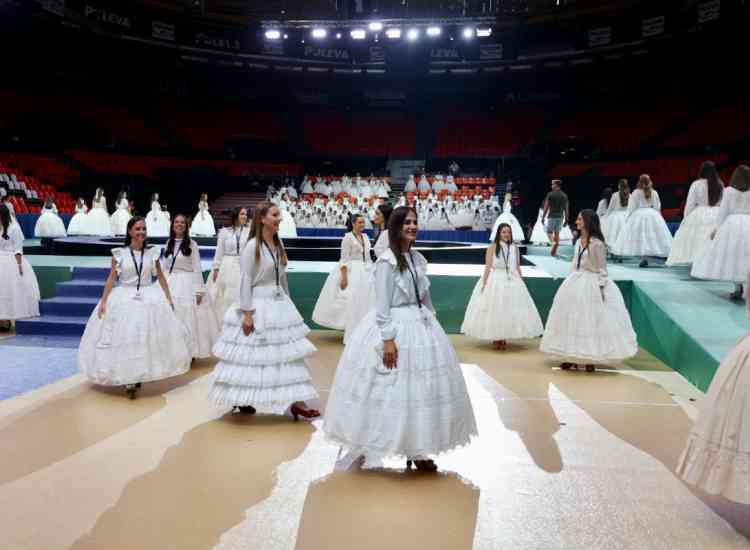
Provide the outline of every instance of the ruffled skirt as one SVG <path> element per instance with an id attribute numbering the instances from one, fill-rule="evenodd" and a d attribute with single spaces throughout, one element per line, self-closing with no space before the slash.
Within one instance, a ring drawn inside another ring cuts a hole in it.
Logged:
<path id="1" fill-rule="evenodd" d="M 684 219 L 675 235 L 671 250 L 666 264 L 670 266 L 693 263 L 700 252 L 711 242 L 710 235 L 716 227 L 718 212 L 718 207 L 701 206 L 693 210 L 688 217 Z"/>
<path id="2" fill-rule="evenodd" d="M 540 211 L 536 222 L 533 228 L 532 234 L 530 238 L 531 243 L 537 245 L 549 245 L 550 241 L 548 236 L 542 223 L 542 216 L 544 212 Z"/>
<path id="3" fill-rule="evenodd" d="M 216 234 L 215 226 L 213 218 L 209 212 L 198 212 L 192 222 L 190 230 L 190 235 L 194 237 L 196 236 L 211 237 L 215 236 Z"/>
<path id="4" fill-rule="evenodd" d="M 241 277 L 240 260 L 240 256 L 224 256 L 220 264 L 218 276 L 216 281 L 213 280 L 213 270 L 209 275 L 207 286 L 208 293 L 216 315 L 217 319 L 222 320 L 227 311 L 232 304 L 239 301 Z"/>
<path id="5" fill-rule="evenodd" d="M 606 224 L 602 225 L 603 234 L 607 242 L 611 247 L 616 242 L 625 225 L 628 217 L 627 210 L 616 210 L 606 216 Z"/>
<path id="6" fill-rule="evenodd" d="M 478 280 L 469 302 L 460 331 L 470 337 L 486 340 L 512 340 L 539 337 L 544 331 L 542 320 L 522 278 L 512 271 L 509 278 L 504 269 L 494 269 L 489 275 L 486 288 L 482 291 L 482 278 Z"/>
<path id="7" fill-rule="evenodd" d="M 491 235 L 490 241 L 494 241 L 496 232 L 500 225 L 500 224 L 505 223 L 511 226 L 513 241 L 516 242 L 522 242 L 525 238 L 524 232 L 517 218 L 511 212 L 503 212 L 495 221 Z"/>
<path id="8" fill-rule="evenodd" d="M 87 214 L 80 212 L 74 215 L 71 219 L 69 223 L 67 231 L 68 235 L 86 235 L 86 230 Z"/>
<path id="9" fill-rule="evenodd" d="M 729 281 L 740 283 L 745 281 L 750 270 L 750 214 L 733 214 L 726 218 L 718 229 L 714 239 L 695 258 L 691 274 L 694 278 Z"/>
<path id="10" fill-rule="evenodd" d="M 345 447 L 352 453 L 365 456 L 369 459 L 391 457 L 424 457 L 437 455 L 468 444 L 477 431 L 473 410 L 454 348 L 434 315 L 426 309 L 413 305 L 390 309 L 396 332 L 395 342 L 398 349 L 397 367 L 391 371 L 384 368 L 382 355 L 383 345 L 380 331 L 375 323 L 375 311 L 370 312 L 354 331 L 339 362 L 327 406 L 324 430 L 330 440 Z"/>
<path id="11" fill-rule="evenodd" d="M 352 327 L 357 324 L 367 311 L 362 306 L 362 297 L 357 294 L 365 290 L 366 281 L 372 280 L 371 263 L 366 269 L 363 261 L 353 261 L 348 264 L 348 286 L 343 291 L 340 286 L 341 280 L 341 268 L 338 264 L 333 268 L 326 280 L 316 303 L 312 316 L 313 321 L 321 326 L 337 330 L 345 330 L 347 326 Z"/>
<path id="12" fill-rule="evenodd" d="M 658 211 L 652 208 L 640 208 L 633 212 L 627 220 L 617 239 L 614 243 L 613 251 L 616 255 L 636 257 L 651 256 L 665 258 L 669 256 L 673 242 L 673 238 L 663 217 Z"/>
<path id="13" fill-rule="evenodd" d="M 242 330 L 243 313 L 235 303 L 225 315 L 222 331 L 213 351 L 220 360 L 214 371 L 214 381 L 208 397 L 217 405 L 241 406 L 250 405 L 262 413 L 283 414 L 293 403 L 318 398 L 305 359 L 317 350 L 306 337 L 310 330 L 306 325 L 289 297 L 284 293 L 276 299 L 275 287 L 255 287 L 253 293 L 255 312 L 253 316 L 255 330 L 247 337 Z"/>
<path id="14" fill-rule="evenodd" d="M 85 234 L 97 236 L 112 236 L 112 227 L 110 217 L 107 211 L 103 208 L 93 208 L 86 214 Z"/>
<path id="15" fill-rule="evenodd" d="M 22 267 L 23 275 L 19 274 L 18 266 L 15 255 L 2 251 L 0 255 L 0 298 L 0 320 L 15 320 L 39 316 L 39 309 L 40 291 L 35 273 L 26 259 L 22 256 Z"/>
<path id="16" fill-rule="evenodd" d="M 127 231 L 127 225 L 132 216 L 131 215 L 128 210 L 119 208 L 111 215 L 111 227 L 113 235 L 125 235 Z"/>
<path id="17" fill-rule="evenodd" d="M 35 238 L 50 238 L 65 237 L 67 234 L 63 221 L 59 216 L 51 212 L 43 212 L 37 220 L 34 231 Z"/>
<path id="18" fill-rule="evenodd" d="M 604 287 L 604 301 L 599 285 L 599 279 L 596 274 L 584 271 L 575 271 L 568 276 L 557 291 L 548 317 L 545 331 L 540 346 L 541 351 L 573 362 L 590 364 L 620 361 L 635 356 L 638 351 L 637 339 L 620 290 L 613 282 L 608 280 Z"/>
<path id="19" fill-rule="evenodd" d="M 212 356 L 212 349 L 218 338 L 220 330 L 220 324 L 212 304 L 210 296 L 204 295 L 199 306 L 196 300 L 194 274 L 186 272 L 175 272 L 167 276 L 168 282 L 177 317 L 184 323 L 189 332 L 191 355 L 195 358 L 207 358 Z"/>
<path id="20" fill-rule="evenodd" d="M 106 315 L 100 319 L 98 315 L 99 304 L 93 311 L 87 323 L 78 351 L 78 367 L 85 376 L 94 383 L 107 386 L 117 386 L 164 379 L 183 374 L 189 370 L 191 359 L 188 331 L 172 310 L 163 294 L 162 289 L 156 285 L 150 285 L 141 289 L 142 299 L 135 299 L 137 288 L 121 286 L 114 288 L 108 299 Z"/>
<path id="21" fill-rule="evenodd" d="M 687 482 L 710 494 L 722 495 L 730 500 L 750 505 L 750 418 L 747 413 L 750 401 L 750 336 L 746 336 L 727 356 L 719 367 L 703 400 L 700 413 L 692 429 L 676 470 L 678 475 Z"/>

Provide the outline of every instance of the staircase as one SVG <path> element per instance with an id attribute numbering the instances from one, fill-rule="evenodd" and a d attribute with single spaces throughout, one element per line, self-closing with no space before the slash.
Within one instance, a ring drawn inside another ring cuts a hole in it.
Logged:
<path id="1" fill-rule="evenodd" d="M 45 299 L 40 302 L 41 317 L 16 321 L 16 333 L 26 335 L 82 336 L 87 320 L 97 304 L 103 292 L 106 279 L 110 270 L 106 268 L 82 268 L 76 267 L 73 271 L 73 278 L 69 281 L 57 283 L 57 292 L 55 298 Z"/>
<path id="2" fill-rule="evenodd" d="M 211 209 L 217 230 L 224 226 L 228 226 L 230 222 L 232 209 L 237 206 L 241 206 L 248 209 L 248 220 L 251 220 L 252 212 L 258 203 L 262 202 L 266 196 L 264 192 L 233 192 L 222 195 L 211 204 Z"/>

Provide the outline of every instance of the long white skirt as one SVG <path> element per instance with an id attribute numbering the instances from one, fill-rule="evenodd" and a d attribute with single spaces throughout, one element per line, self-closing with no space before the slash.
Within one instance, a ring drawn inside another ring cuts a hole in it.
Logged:
<path id="1" fill-rule="evenodd" d="M 491 232 L 490 241 L 494 241 L 498 229 L 501 223 L 505 223 L 510 225 L 514 242 L 522 242 L 525 238 L 524 232 L 517 218 L 511 213 L 506 213 L 504 212 L 496 219 Z"/>
<path id="2" fill-rule="evenodd" d="M 197 305 L 195 290 L 195 281 L 193 273 L 183 272 L 175 272 L 167 275 L 167 278 L 177 317 L 184 323 L 189 332 L 191 355 L 195 358 L 207 358 L 212 356 L 212 349 L 218 338 L 220 330 L 220 324 L 209 295 L 202 296 L 201 304 Z"/>
<path id="3" fill-rule="evenodd" d="M 354 298 L 350 299 L 347 309 L 343 341 L 346 345 L 352 333 L 369 312 L 375 309 L 376 301 L 374 270 L 374 265 L 370 264 L 368 268 L 363 269 L 361 275 L 357 277 L 356 286 L 352 286 L 351 293 Z M 361 269 L 362 262 L 352 262 Z M 349 279 L 351 286 L 351 275 Z"/>
<path id="4" fill-rule="evenodd" d="M 158 285 L 149 285 L 141 288 L 142 299 L 136 299 L 136 287 L 120 286 L 114 288 L 108 299 L 106 313 L 101 320 L 98 316 L 98 304 L 90 316 L 80 343 L 78 354 L 78 367 L 87 378 L 96 384 L 108 386 L 117 386 L 164 379 L 183 374 L 189 370 L 191 359 L 188 331 L 172 310 Z"/>
<path id="5" fill-rule="evenodd" d="M 150 211 L 146 218 L 147 234 L 150 237 L 169 237 L 170 223 L 163 213 Z"/>
<path id="6" fill-rule="evenodd" d="M 735 502 L 750 504 L 750 418 L 747 413 L 750 403 L 750 334 L 728 353 L 719 367 L 701 404 L 701 410 L 688 438 L 686 446 L 680 458 L 676 471 L 682 479 L 710 494 L 722 495 Z"/>
<path id="7" fill-rule="evenodd" d="M 15 320 L 39 316 L 39 309 L 40 291 L 35 273 L 26 259 L 21 257 L 23 276 L 19 274 L 18 265 L 14 254 L 4 251 L 0 251 L 0 303 L 0 320 Z"/>
<path id="8" fill-rule="evenodd" d="M 551 244 L 548 236 L 544 227 L 542 223 L 542 219 L 543 211 L 540 209 L 537 220 L 533 228 L 532 234 L 530 238 L 531 244 L 540 245 L 547 245 Z"/>
<path id="9" fill-rule="evenodd" d="M 223 256 L 220 266 L 217 279 L 214 283 L 213 276 L 213 270 L 209 275 L 207 286 L 208 293 L 216 315 L 217 319 L 222 320 L 232 304 L 239 301 L 241 277 L 240 262 L 239 256 Z"/>
<path id="10" fill-rule="evenodd" d="M 294 219 L 290 213 L 287 210 L 283 209 L 281 211 L 282 215 L 282 219 L 280 224 L 278 233 L 280 238 L 296 238 L 297 236 L 296 225 Z"/>
<path id="11" fill-rule="evenodd" d="M 109 213 L 103 208 L 93 208 L 86 214 L 85 234 L 97 236 L 113 236 L 112 229 Z"/>
<path id="12" fill-rule="evenodd" d="M 477 431 L 473 410 L 454 348 L 432 312 L 413 305 L 390 309 L 396 330 L 395 342 L 398 350 L 397 368 L 390 370 L 384 368 L 382 355 L 383 343 L 373 310 L 356 328 L 340 359 L 326 409 L 324 431 L 330 440 L 345 447 L 352 453 L 374 459 L 389 457 L 423 457 L 434 456 L 468 444 Z"/>
<path id="13" fill-rule="evenodd" d="M 573 362 L 590 364 L 620 361 L 635 356 L 638 351 L 637 339 L 620 290 L 612 281 L 608 280 L 604 288 L 604 301 L 602 297 L 597 274 L 585 271 L 575 271 L 568 276 L 557 291 L 548 317 L 545 331 L 540 346 L 541 351 Z"/>
<path id="14" fill-rule="evenodd" d="M 726 218 L 717 231 L 715 238 L 699 254 L 694 261 L 691 276 L 702 279 L 729 281 L 740 283 L 745 281 L 750 270 L 750 214 L 732 214 Z"/>
<path id="15" fill-rule="evenodd" d="M 253 294 L 255 312 L 253 316 L 255 330 L 247 337 L 242 330 L 243 315 L 238 303 L 232 305 L 224 318 L 223 328 L 213 351 L 220 360 L 214 371 L 214 380 L 209 396 L 210 400 L 219 405 L 241 406 L 252 405 L 260 413 L 283 414 L 294 402 L 314 399 L 318 397 L 305 361 L 316 349 L 306 336 L 310 331 L 289 297 L 283 291 L 280 297 L 275 297 L 276 286 L 254 287 Z"/>
<path id="16" fill-rule="evenodd" d="M 661 257 L 665 258 L 669 256 L 673 242 L 673 238 L 663 217 L 658 211 L 652 208 L 640 208 L 633 212 L 627 220 L 617 239 L 613 244 L 613 253 L 620 256 L 642 257 L 646 256 Z"/>
<path id="17" fill-rule="evenodd" d="M 371 275 L 366 269 L 362 261 L 353 261 L 348 264 L 348 286 L 343 291 L 340 286 L 341 278 L 341 270 L 338 263 L 329 274 L 317 300 L 312 316 L 313 321 L 319 325 L 336 330 L 346 330 L 348 321 L 350 326 L 358 322 L 357 318 L 361 313 L 350 311 L 354 307 L 361 306 L 360 299 L 355 293 L 355 289 L 359 291 L 363 288 L 362 279 Z M 352 319 L 348 320 L 351 314 Z"/>
<path id="18" fill-rule="evenodd" d="M 87 226 L 87 214 L 80 212 L 74 215 L 71 219 L 69 223 L 67 231 L 68 235 L 85 235 Z"/>
<path id="19" fill-rule="evenodd" d="M 63 220 L 56 214 L 49 211 L 45 211 L 40 216 L 35 224 L 34 235 L 38 238 L 51 238 L 64 237 L 67 235 Z"/>
<path id="20" fill-rule="evenodd" d="M 482 291 L 482 278 L 477 281 L 466 311 L 460 331 L 470 337 L 486 340 L 508 340 L 540 337 L 544 331 L 542 320 L 523 280 L 516 272 L 511 271 L 508 276 L 503 268 L 492 270 L 488 278 L 486 288 Z"/>
<path id="21" fill-rule="evenodd" d="M 112 214 L 110 222 L 113 235 L 125 235 L 127 231 L 127 225 L 132 216 L 131 215 L 128 210 L 119 208 Z"/>
<path id="22" fill-rule="evenodd" d="M 190 235 L 193 237 L 199 236 L 206 237 L 212 237 L 216 235 L 216 231 L 213 218 L 209 212 L 205 211 L 206 212 L 198 212 L 192 222 L 190 230 Z"/>
<path id="23" fill-rule="evenodd" d="M 627 210 L 617 210 L 607 215 L 606 232 L 604 234 L 606 241 L 611 248 L 616 242 L 626 223 L 628 217 Z"/>
<path id="24" fill-rule="evenodd" d="M 716 227 L 718 212 L 718 207 L 701 206 L 694 209 L 689 216 L 682 221 L 675 235 L 670 254 L 666 262 L 668 266 L 692 264 L 702 249 L 711 243 L 710 234 Z"/>

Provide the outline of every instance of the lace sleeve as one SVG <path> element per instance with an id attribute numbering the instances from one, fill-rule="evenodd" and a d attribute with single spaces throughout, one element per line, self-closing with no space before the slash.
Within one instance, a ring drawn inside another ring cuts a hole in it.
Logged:
<path id="1" fill-rule="evenodd" d="M 597 274 L 600 288 L 606 286 L 608 280 L 608 276 L 606 258 L 606 247 L 600 240 L 595 239 L 590 242 L 588 250 L 589 258 L 589 270 Z"/>
<path id="2" fill-rule="evenodd" d="M 381 260 L 376 263 L 375 281 L 377 301 L 376 302 L 376 322 L 381 334 L 381 338 L 385 341 L 394 339 L 396 335 L 396 330 L 392 323 L 391 310 L 391 297 L 393 293 L 395 271 L 395 267 L 391 262 Z"/>
<path id="3" fill-rule="evenodd" d="M 356 257 L 356 245 L 354 241 L 356 239 L 351 233 L 347 233 L 344 237 L 341 244 L 341 252 L 339 266 L 340 267 L 348 266 L 349 262 Z"/>

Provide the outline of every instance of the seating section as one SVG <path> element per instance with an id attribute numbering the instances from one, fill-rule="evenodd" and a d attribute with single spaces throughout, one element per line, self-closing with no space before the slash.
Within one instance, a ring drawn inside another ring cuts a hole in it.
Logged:
<path id="1" fill-rule="evenodd" d="M 10 201 L 16 214 L 29 213 L 39 213 L 45 200 L 52 198 L 55 202 L 60 213 L 74 213 L 75 201 L 69 193 L 61 191 L 49 183 L 44 183 L 34 176 L 21 169 L 17 163 L 19 157 L 30 157 L 34 155 L 10 155 L 0 154 L 0 185 L 10 197 Z M 42 160 L 47 157 L 38 157 Z M 25 158 L 28 162 L 30 158 Z"/>
<path id="2" fill-rule="evenodd" d="M 416 153 L 416 121 L 411 117 L 394 113 L 346 114 L 333 111 L 325 113 L 311 113 L 303 115 L 301 119 L 304 138 L 314 153 L 323 155 L 390 156 L 413 157 Z"/>

